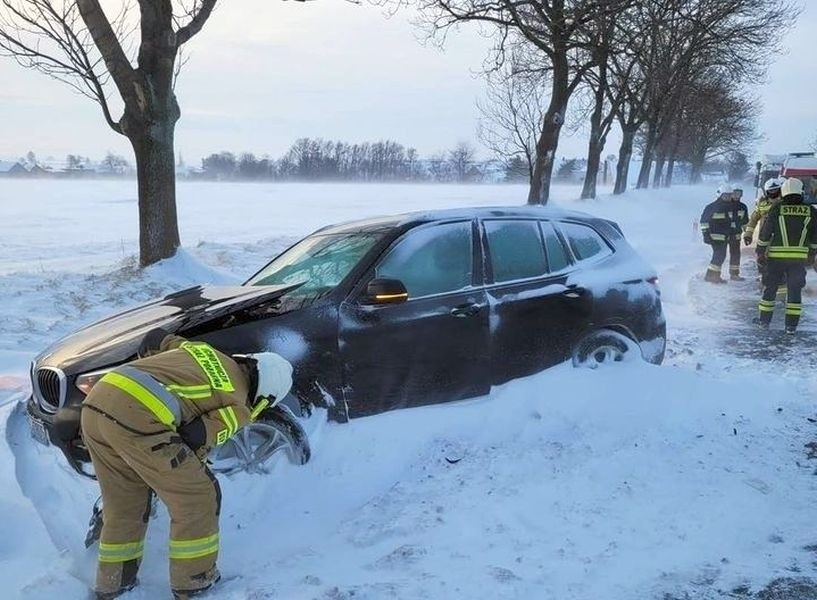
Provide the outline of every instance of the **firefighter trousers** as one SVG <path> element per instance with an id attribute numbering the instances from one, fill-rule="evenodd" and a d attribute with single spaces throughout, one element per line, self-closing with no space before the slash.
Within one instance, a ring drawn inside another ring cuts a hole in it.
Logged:
<path id="1" fill-rule="evenodd" d="M 100 538 L 96 590 L 99 594 L 113 593 L 134 585 L 142 556 L 152 494 L 156 493 L 168 509 L 171 524 L 169 548 L 171 588 L 177 593 L 202 589 L 214 583 L 217 576 L 216 564 L 219 540 L 218 528 L 221 494 L 217 480 L 176 433 L 158 423 L 147 409 L 140 407 L 128 412 L 131 417 L 127 423 L 112 417 L 105 407 L 133 403 L 133 399 L 115 388 L 99 385 L 92 390 L 94 403 L 83 405 L 81 420 L 83 438 L 90 454 L 103 498 L 103 525 Z"/>
<path id="2" fill-rule="evenodd" d="M 740 236 L 731 236 L 728 241 L 729 255 L 729 271 L 731 276 L 736 276 L 740 274 L 741 252 L 741 240 Z"/>
<path id="3" fill-rule="evenodd" d="M 729 254 L 729 269 L 730 275 L 740 275 L 741 250 L 739 237 L 733 237 L 724 242 L 720 241 L 711 243 L 712 251 L 712 256 L 710 264 L 708 268 L 711 271 L 720 275 L 722 268 L 727 256 L 727 250 Z"/>
<path id="4" fill-rule="evenodd" d="M 785 327 L 790 328 L 796 328 L 802 314 L 802 290 L 805 286 L 806 280 L 806 273 L 805 262 L 801 260 L 767 259 L 763 294 L 759 306 L 759 318 L 762 323 L 770 323 L 774 312 L 775 300 L 780 285 L 785 282 L 787 287 L 787 292 L 785 314 Z"/>

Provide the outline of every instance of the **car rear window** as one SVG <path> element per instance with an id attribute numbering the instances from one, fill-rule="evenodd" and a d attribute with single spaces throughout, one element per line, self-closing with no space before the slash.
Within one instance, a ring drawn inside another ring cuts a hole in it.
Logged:
<path id="1" fill-rule="evenodd" d="M 561 223 L 560 226 L 566 237 L 573 253 L 577 259 L 581 261 L 593 258 L 600 258 L 612 254 L 612 251 L 606 243 L 597 232 L 590 227 L 574 223 Z"/>
<path id="2" fill-rule="evenodd" d="M 437 225 L 409 231 L 388 253 L 376 269 L 376 277 L 398 279 L 405 285 L 409 294 L 409 299 L 460 290 L 471 286 L 473 277 L 473 256 L 472 225 L 470 221 Z"/>
<path id="3" fill-rule="evenodd" d="M 565 269 L 569 266 L 569 261 L 566 249 L 563 244 L 552 225 L 547 222 L 541 222 L 541 226 L 545 241 L 549 271 L 553 273 L 561 271 Z"/>
<path id="4" fill-rule="evenodd" d="M 547 265 L 543 243 L 537 222 L 533 221 L 490 220 L 483 222 L 487 236 L 491 262 L 495 282 L 504 282 L 541 276 L 547 273 Z"/>

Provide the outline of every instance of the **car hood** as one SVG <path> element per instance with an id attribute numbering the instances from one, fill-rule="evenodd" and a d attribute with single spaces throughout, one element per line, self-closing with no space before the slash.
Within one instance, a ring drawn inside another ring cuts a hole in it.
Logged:
<path id="1" fill-rule="evenodd" d="M 133 357 L 145 333 L 154 328 L 161 327 L 172 333 L 193 329 L 243 309 L 254 307 L 279 298 L 297 286 L 283 285 L 279 286 L 198 286 L 180 291 L 111 316 L 80 329 L 53 344 L 35 359 L 38 365 L 55 366 L 69 373 L 121 363 Z"/>

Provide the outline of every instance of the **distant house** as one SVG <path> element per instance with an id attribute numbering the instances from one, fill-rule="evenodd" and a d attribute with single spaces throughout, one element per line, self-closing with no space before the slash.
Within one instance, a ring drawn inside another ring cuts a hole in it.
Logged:
<path id="1" fill-rule="evenodd" d="M 51 172 L 46 169 L 38 164 L 36 164 L 30 168 L 28 172 L 30 176 L 35 177 L 42 177 L 51 175 Z"/>
<path id="2" fill-rule="evenodd" d="M 27 176 L 29 173 L 25 166 L 21 162 L 0 161 L 0 176 L 7 176 L 12 177 Z"/>

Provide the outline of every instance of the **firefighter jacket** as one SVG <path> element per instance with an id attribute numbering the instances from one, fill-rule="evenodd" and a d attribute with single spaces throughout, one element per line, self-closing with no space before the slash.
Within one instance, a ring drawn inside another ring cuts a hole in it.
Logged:
<path id="1" fill-rule="evenodd" d="M 724 243 L 735 236 L 739 236 L 748 220 L 748 209 L 744 203 L 720 198 L 705 207 L 700 219 L 700 227 L 705 243 Z"/>
<path id="2" fill-rule="evenodd" d="M 776 203 L 780 201 L 780 198 L 770 199 L 765 196 L 763 196 L 758 199 L 754 209 L 751 214 L 744 230 L 745 235 L 748 237 L 752 237 L 756 228 L 761 228 L 769 211 Z"/>
<path id="3" fill-rule="evenodd" d="M 96 385 L 109 385 L 120 389 L 131 401 L 115 405 L 95 406 L 93 394 L 86 399 L 86 404 L 124 426 L 134 422 L 144 422 L 144 419 L 134 418 L 134 411 L 139 411 L 142 417 L 147 409 L 157 430 L 176 429 L 200 418 L 207 436 L 202 445 L 207 449 L 224 443 L 251 419 L 247 400 L 251 385 L 249 376 L 233 359 L 203 342 L 188 341 L 178 336 L 168 335 L 161 342 L 157 353 L 116 368 L 104 376 Z"/>
<path id="4" fill-rule="evenodd" d="M 804 261 L 810 260 L 817 251 L 817 210 L 812 206 L 803 204 L 801 196 L 790 196 L 771 207 L 759 235 L 757 246 L 757 255 L 764 255 L 771 259 L 800 260 Z"/>

